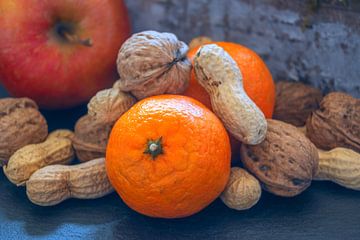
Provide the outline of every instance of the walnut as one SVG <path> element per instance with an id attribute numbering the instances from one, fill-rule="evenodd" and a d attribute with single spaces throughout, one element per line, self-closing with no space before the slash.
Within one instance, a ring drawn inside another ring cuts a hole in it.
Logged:
<path id="1" fill-rule="evenodd" d="M 334 92 L 325 96 L 320 104 L 320 108 L 310 116 L 306 123 L 307 135 L 310 139 L 317 147 L 325 150 L 329 150 L 338 147 L 343 147 L 352 149 L 355 151 L 360 152 L 360 99 L 353 98 L 353 97 L 344 93 Z"/>
<path id="2" fill-rule="evenodd" d="M 276 195 L 289 197 L 299 194 L 310 186 L 312 180 L 317 171 L 318 163 L 318 153 L 316 147 L 295 127 L 289 124 L 275 120 L 268 120 L 268 129 L 265 140 L 261 144 L 253 146 L 243 144 L 241 148 L 241 153 L 242 161 L 247 169 L 257 177 L 262 184 L 263 189 L 268 191 Z"/>
<path id="3" fill-rule="evenodd" d="M 167 94 L 178 94 L 183 92 L 188 85 L 191 68 L 191 64 L 186 55 L 189 47 L 183 42 L 178 40 L 174 34 L 168 33 L 161 33 L 154 31 L 145 31 L 133 35 L 124 43 L 119 51 L 117 62 L 117 67 L 120 77 L 120 90 L 127 92 L 131 92 L 136 98 L 141 99 L 154 95 Z"/>
<path id="4" fill-rule="evenodd" d="M 78 159 L 82 162 L 88 161 L 97 158 L 104 157 L 105 155 L 107 142 L 112 128 L 115 123 L 122 114 L 127 111 L 130 107 L 136 103 L 136 99 L 128 93 L 122 92 L 119 88 L 114 86 L 113 88 L 101 90 L 92 98 L 88 104 L 88 114 L 78 120 L 75 126 L 75 136 L 73 139 L 73 145 Z"/>
<path id="5" fill-rule="evenodd" d="M 117 89 L 121 90 L 120 89 L 121 84 L 121 80 L 119 79 L 115 81 L 112 87 L 112 88 Z"/>
<path id="6" fill-rule="evenodd" d="M 47 137 L 48 132 L 48 128 L 46 120 L 38 110 L 38 107 L 33 100 L 26 98 L 4 98 L 0 100 L 0 165 L 5 164 L 13 153 L 24 146 L 29 144 L 40 143 Z"/>
<path id="7" fill-rule="evenodd" d="M 136 99 L 129 94 L 122 92 L 117 88 L 110 88 L 112 89 L 107 89 L 99 91 L 90 101 L 88 104 L 88 114 L 92 116 L 95 119 L 106 122 L 114 122 L 133 105 L 136 103 Z"/>
<path id="8" fill-rule="evenodd" d="M 210 37 L 204 36 L 199 36 L 197 37 L 192 39 L 189 44 L 189 48 L 190 50 L 192 49 L 199 48 L 200 46 L 214 42 Z"/>
<path id="9" fill-rule="evenodd" d="M 230 208 L 238 210 L 245 210 L 250 208 L 254 206 L 259 200 L 261 196 L 261 187 L 259 181 L 253 176 L 245 170 L 241 168 L 237 167 L 232 167 L 230 177 L 225 189 L 220 197 L 224 204 Z"/>
<path id="10" fill-rule="evenodd" d="M 104 157 L 105 155 L 107 142 L 112 128 L 115 122 L 108 122 L 96 120 L 96 119 L 89 115 L 85 115 L 78 120 L 75 126 L 75 136 L 73 140 L 73 146 L 76 152 L 78 159 L 82 162 L 88 161 L 97 158 Z"/>
<path id="11" fill-rule="evenodd" d="M 304 126 L 307 119 L 311 112 L 317 109 L 322 98 L 322 93 L 318 89 L 305 85 L 301 83 L 281 81 L 276 83 L 276 101 L 274 113 L 273 118 L 292 124 L 296 126 Z"/>

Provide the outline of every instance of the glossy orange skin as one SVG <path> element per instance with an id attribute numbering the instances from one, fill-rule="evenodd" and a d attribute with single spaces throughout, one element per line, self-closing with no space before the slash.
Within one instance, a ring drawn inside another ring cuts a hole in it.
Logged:
<path id="1" fill-rule="evenodd" d="M 198 101 L 184 96 L 172 95 L 161 95 L 142 100 L 136 104 L 118 120 L 112 130 L 109 140 L 106 153 L 106 169 L 110 182 L 126 204 L 135 211 L 151 217 L 166 218 L 177 218 L 189 216 L 200 211 L 216 199 L 223 190 L 229 177 L 230 171 L 230 145 L 227 133 L 221 122 L 214 114 Z M 157 139 L 162 137 L 164 153 L 159 155 L 153 160 L 149 154 L 144 154 L 149 139 Z"/>
<path id="2" fill-rule="evenodd" d="M 245 90 L 248 95 L 263 112 L 267 119 L 272 117 L 275 104 L 275 86 L 271 74 L 263 60 L 253 51 L 239 44 L 228 42 L 216 42 L 216 44 L 224 49 L 237 63 L 243 75 L 243 85 Z M 195 98 L 211 109 L 211 104 L 209 95 L 207 93 L 197 81 L 195 75 L 194 70 L 192 70 L 190 82 L 188 89 L 185 91 L 184 95 Z M 188 52 L 188 58 L 192 61 L 199 47 L 192 49 Z"/>

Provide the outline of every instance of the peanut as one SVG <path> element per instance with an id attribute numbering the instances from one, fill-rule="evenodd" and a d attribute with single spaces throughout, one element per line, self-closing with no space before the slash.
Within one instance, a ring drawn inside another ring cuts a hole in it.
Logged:
<path id="1" fill-rule="evenodd" d="M 256 204 L 259 200 L 261 196 L 261 187 L 259 181 L 253 176 L 245 170 L 237 167 L 232 167 L 230 177 L 227 185 L 224 191 L 220 197 L 224 204 L 233 209 L 240 210 L 245 210 L 250 208 Z"/>
<path id="2" fill-rule="evenodd" d="M 113 189 L 106 175 L 105 162 L 105 158 L 99 158 L 81 164 L 69 166 L 59 165 L 53 165 L 42 168 L 35 172 L 26 183 L 26 190 L 29 200 L 35 204 L 42 206 L 50 206 L 55 205 L 69 198 L 90 199 L 99 198 L 107 194 L 111 193 Z"/>
<path id="3" fill-rule="evenodd" d="M 47 139 L 54 138 L 67 138 L 71 140 L 74 138 L 74 132 L 70 130 L 66 129 L 57 129 L 59 130 L 55 130 L 48 135 Z"/>
<path id="4" fill-rule="evenodd" d="M 24 147 L 16 151 L 10 158 L 7 164 L 2 168 L 6 176 L 10 181 L 18 186 L 24 185 L 31 175 L 37 170 L 47 165 L 56 164 L 68 164 L 73 160 L 74 156 L 74 152 L 72 146 L 71 140 L 65 138 L 61 138 L 49 137 L 45 142 L 37 144 L 31 144 Z"/>
<path id="5" fill-rule="evenodd" d="M 225 126 L 236 139 L 246 144 L 256 145 L 263 141 L 265 137 L 267 128 L 267 123 L 263 113 L 247 95 L 243 87 L 243 80 L 241 72 L 237 64 L 225 50 L 215 44 L 210 44 L 200 48 L 194 59 L 194 63 L 196 78 L 205 89 L 209 93 L 212 107 L 217 116 L 221 119 Z"/>
<path id="6" fill-rule="evenodd" d="M 314 176 L 314 180 L 326 180 L 334 182 L 342 186 L 347 188 L 356 190 L 360 190 L 360 154 L 350 149 L 338 147 L 333 149 L 329 151 L 318 149 L 319 161 L 318 169 L 316 175 Z M 306 126 L 301 127 L 296 128 L 305 135 L 306 133 Z"/>
<path id="7" fill-rule="evenodd" d="M 319 165 L 318 170 L 315 176 L 315 180 L 328 180 L 336 183 L 344 187 L 356 190 L 360 190 L 360 154 L 350 149 L 342 148 L 339 147 L 331 150 L 327 151 L 318 150 L 319 158 Z"/>

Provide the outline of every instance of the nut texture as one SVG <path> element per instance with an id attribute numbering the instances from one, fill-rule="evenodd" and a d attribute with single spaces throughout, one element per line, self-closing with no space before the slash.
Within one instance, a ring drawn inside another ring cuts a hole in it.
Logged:
<path id="1" fill-rule="evenodd" d="M 205 44 L 207 44 L 212 42 L 214 41 L 210 38 L 205 36 L 201 36 L 197 37 L 191 40 L 189 44 L 189 49 L 193 49 L 197 47 L 199 47 Z"/>
<path id="2" fill-rule="evenodd" d="M 306 126 L 301 126 L 303 127 L 297 127 L 297 130 L 306 136 Z"/>
<path id="3" fill-rule="evenodd" d="M 250 208 L 256 204 L 259 200 L 261 196 L 261 187 L 259 181 L 253 176 L 245 170 L 237 167 L 232 167 L 230 177 L 227 185 L 224 191 L 220 197 L 224 204 L 233 209 L 240 210 L 245 210 Z"/>
<path id="4" fill-rule="evenodd" d="M 136 99 L 129 94 L 122 92 L 117 88 L 113 88 L 109 89 L 106 89 L 98 92 L 90 101 L 88 105 L 88 114 L 97 120 L 107 122 L 114 122 L 125 112 L 133 105 L 136 103 Z"/>
<path id="5" fill-rule="evenodd" d="M 326 152 L 319 149 L 319 167 L 316 175 L 314 180 L 327 180 L 332 181 L 344 187 L 356 190 L 360 190 L 360 154 L 350 149 L 342 148 L 336 148 Z"/>
<path id="6" fill-rule="evenodd" d="M 194 65 L 196 78 L 205 89 L 209 93 L 212 107 L 217 116 L 221 119 L 224 125 L 233 136 L 240 141 L 247 144 L 258 144 L 265 138 L 267 126 L 266 120 L 263 113 L 247 95 L 243 87 L 243 83 L 241 71 L 236 63 L 225 50 L 215 44 L 210 44 L 200 48 L 194 59 Z"/>
<path id="7" fill-rule="evenodd" d="M 37 144 L 31 144 L 23 147 L 15 152 L 11 157 L 8 163 L 3 168 L 5 174 L 10 181 L 15 184 L 19 186 L 23 185 L 35 171 L 45 166 L 53 164 L 69 164 L 73 160 L 74 156 L 74 152 L 72 147 L 71 140 L 64 138 L 57 138 L 53 137 L 45 141 L 45 142 Z"/>
<path id="8" fill-rule="evenodd" d="M 72 140 L 74 137 L 75 136 L 73 131 L 66 129 L 59 129 L 55 130 L 50 133 L 49 134 L 47 138 L 47 139 L 56 138 L 66 138 L 70 140 Z"/>
<path id="9" fill-rule="evenodd" d="M 6 163 L 14 152 L 23 146 L 34 143 L 38 143 L 44 141 L 48 133 L 48 127 L 45 119 L 39 111 L 37 105 L 33 100 L 26 98 L 4 98 L 0 100 L 0 166 Z"/>
<path id="10" fill-rule="evenodd" d="M 353 98 L 353 97 L 344 93 L 334 92 L 325 96 L 320 104 L 320 108 L 311 115 L 307 121 L 306 125 L 307 131 L 307 135 L 314 144 L 320 149 L 329 150 L 337 147 L 341 147 L 353 149 L 355 151 L 360 152 L 360 99 Z"/>
<path id="11" fill-rule="evenodd" d="M 276 83 L 276 101 L 274 113 L 273 118 L 279 120 L 289 123 L 296 126 L 301 126 L 305 125 L 307 119 L 311 112 L 315 110 L 319 107 L 320 102 L 322 98 L 322 93 L 317 89 L 303 84 L 298 82 L 291 82 L 281 81 Z"/>
<path id="12" fill-rule="evenodd" d="M 142 99 L 150 96 L 164 94 L 178 94 L 183 92 L 188 85 L 191 68 L 191 64 L 186 55 L 189 47 L 183 42 L 178 40 L 174 34 L 168 33 L 161 33 L 154 31 L 145 31 L 133 35 L 124 43 L 119 51 L 117 62 L 117 67 L 120 78 L 120 89 L 126 92 L 130 92 L 138 99 Z"/>
<path id="13" fill-rule="evenodd" d="M 120 89 L 121 84 L 121 80 L 119 79 L 116 81 L 115 81 L 112 88 L 116 89 Z"/>
<path id="14" fill-rule="evenodd" d="M 85 115 L 78 120 L 75 126 L 75 136 L 73 140 L 73 146 L 76 152 L 78 159 L 82 162 L 88 161 L 97 158 L 104 157 L 105 155 L 107 142 L 112 128 L 115 122 L 108 122 L 100 121 L 95 119 L 89 115 Z"/>
<path id="15" fill-rule="evenodd" d="M 50 206 L 55 205 L 69 198 L 90 199 L 100 198 L 112 192 L 113 189 L 107 177 L 105 167 L 105 161 L 104 157 L 99 159 L 95 159 L 88 162 L 70 166 L 58 165 L 53 165 L 42 168 L 35 172 L 26 183 L 26 194 L 32 203 L 42 206 Z"/>
<path id="16" fill-rule="evenodd" d="M 316 147 L 295 127 L 289 124 L 274 120 L 268 120 L 268 130 L 264 141 L 257 146 L 242 145 L 241 150 L 242 161 L 247 169 L 257 177 L 261 182 L 264 189 L 276 195 L 290 197 L 299 194 L 310 186 L 312 180 L 317 170 L 318 164 L 318 155 Z"/>

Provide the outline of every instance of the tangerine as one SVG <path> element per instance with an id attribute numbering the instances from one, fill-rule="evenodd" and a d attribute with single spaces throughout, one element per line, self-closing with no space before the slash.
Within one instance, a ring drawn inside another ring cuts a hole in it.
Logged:
<path id="1" fill-rule="evenodd" d="M 126 204 L 134 210 L 147 216 L 165 218 L 177 218 L 189 216 L 203 209 L 219 196 L 225 187 L 229 177 L 230 171 L 231 152 L 228 134 L 221 122 L 211 111 L 198 101 L 188 97 L 176 95 L 161 95 L 144 99 L 135 104 L 131 109 L 121 116 L 114 126 L 110 135 L 106 153 L 106 168 L 109 179 L 115 189 Z"/>

